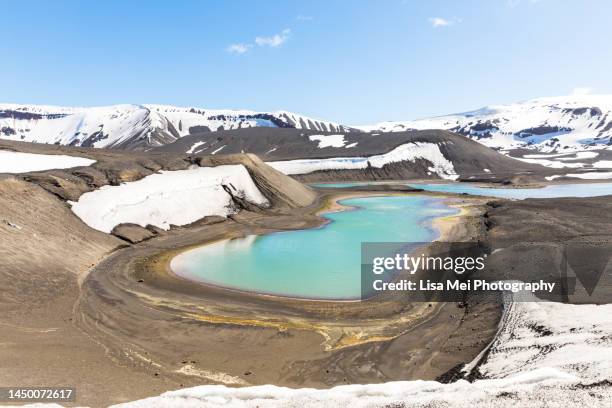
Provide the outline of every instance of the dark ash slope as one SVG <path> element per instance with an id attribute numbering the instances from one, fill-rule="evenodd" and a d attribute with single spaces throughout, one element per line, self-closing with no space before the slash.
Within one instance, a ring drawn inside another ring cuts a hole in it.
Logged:
<path id="1" fill-rule="evenodd" d="M 430 130 L 381 133 L 344 133 L 344 147 L 319 147 L 319 140 L 309 140 L 310 135 L 333 134 L 293 129 L 251 128 L 228 131 L 196 134 L 184 137 L 171 144 L 154 149 L 153 151 L 178 154 L 204 154 L 255 153 L 265 161 L 272 161 L 302 159 L 321 159 L 337 157 L 364 157 L 386 153 L 403 144 L 414 142 L 438 144 L 443 155 L 452 162 L 456 172 L 460 175 L 460 180 L 471 181 L 517 181 L 522 178 L 541 179 L 541 176 L 551 174 L 550 170 L 542 166 L 523 162 L 507 157 L 479 143 L 448 131 L 440 130 Z M 428 174 L 430 163 L 424 160 L 414 162 L 391 163 L 380 169 L 323 171 L 295 177 L 303 181 L 363 180 L 425 178 L 436 178 Z"/>
<path id="2" fill-rule="evenodd" d="M 547 300 L 581 304 L 586 303 L 604 304 L 612 302 L 612 265 L 609 261 L 612 256 L 612 196 L 582 198 L 529 199 L 516 201 L 499 200 L 488 203 L 485 217 L 487 229 L 485 243 L 492 253 L 487 262 L 486 280 L 521 280 L 527 282 L 543 279 L 548 282 L 556 282 L 559 292 L 546 296 Z"/>

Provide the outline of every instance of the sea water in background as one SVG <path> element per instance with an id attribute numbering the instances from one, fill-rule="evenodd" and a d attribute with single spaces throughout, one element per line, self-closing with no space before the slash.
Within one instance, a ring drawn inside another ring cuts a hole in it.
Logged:
<path id="1" fill-rule="evenodd" d="M 560 184 L 550 185 L 540 188 L 492 188 L 475 185 L 471 183 L 433 183 L 429 184 L 410 184 L 410 186 L 430 191 L 454 193 L 464 193 L 472 195 L 489 196 L 512 199 L 541 198 L 578 197 L 586 197 L 608 195 L 612 194 L 612 183 L 590 183 Z"/>
<path id="2" fill-rule="evenodd" d="M 409 186 L 422 189 L 428 191 L 498 197 L 512 199 L 541 198 L 578 197 L 587 197 L 608 195 L 612 195 L 612 183 L 586 183 L 558 184 L 550 185 L 540 188 L 501 188 L 487 187 L 473 183 L 459 182 L 453 183 L 408 183 Z M 367 185 L 382 184 L 379 182 L 347 182 L 345 183 L 324 183 L 310 184 L 314 187 L 327 188 L 349 188 Z"/>

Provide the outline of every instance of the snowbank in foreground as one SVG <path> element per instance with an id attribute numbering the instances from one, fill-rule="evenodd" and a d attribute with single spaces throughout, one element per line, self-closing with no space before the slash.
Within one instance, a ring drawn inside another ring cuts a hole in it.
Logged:
<path id="1" fill-rule="evenodd" d="M 93 160 L 81 157 L 62 155 L 50 155 L 26 153 L 0 150 L 0 173 L 22 173 L 36 171 L 41 171 L 53 169 L 62 169 L 83 166 L 88 166 L 96 162 Z"/>
<path id="2" fill-rule="evenodd" d="M 230 194 L 223 188 L 223 184 L 236 196 L 258 205 L 269 205 L 268 201 L 259 190 L 243 165 L 225 165 L 214 167 L 201 167 L 177 171 L 166 171 L 148 176 L 138 181 L 125 183 L 118 186 L 105 186 L 97 190 L 83 194 L 77 202 L 72 202 L 72 209 L 76 215 L 92 228 L 109 233 L 117 225 L 124 223 L 132 223 L 144 226 L 150 224 L 166 230 L 172 225 L 186 225 L 204 217 L 213 215 L 226 216 L 236 212 Z"/>
<path id="3" fill-rule="evenodd" d="M 251 407 L 322 407 L 379 407 L 404 401 L 409 406 L 417 406 L 435 401 L 445 401 L 462 405 L 469 401 L 477 401 L 493 397 L 498 393 L 512 390 L 531 391 L 536 383 L 570 382 L 573 378 L 547 369 L 517 378 L 497 380 L 483 380 L 472 384 L 463 380 L 450 384 L 443 384 L 433 381 L 405 381 L 366 385 L 345 385 L 326 390 L 308 388 L 300 389 L 292 389 L 268 385 L 242 388 L 231 388 L 217 385 L 196 387 L 178 391 L 168 392 L 156 397 L 114 406 L 114 408 L 209 407 Z"/>
<path id="4" fill-rule="evenodd" d="M 612 304 L 604 305 L 576 305 L 551 302 L 522 302 L 510 304 L 503 326 L 492 345 L 486 362 L 479 370 L 486 378 L 502 378 L 524 371 L 534 370 L 543 367 L 552 368 L 578 377 L 583 383 L 592 383 L 612 378 Z"/>
<path id="5" fill-rule="evenodd" d="M 433 164 L 428 170 L 445 179 L 455 180 L 459 177 L 454 168 L 452 162 L 445 158 L 441 152 L 438 145 L 434 143 L 430 143 L 414 142 L 401 145 L 387 153 L 368 157 L 343 157 L 323 159 L 306 159 L 283 161 L 267 162 L 267 164 L 280 171 L 289 175 L 310 173 L 315 171 L 322 170 L 363 169 L 367 168 L 368 164 L 377 168 L 382 168 L 385 164 L 404 161 L 409 161 L 414 162 L 418 159 L 425 159 Z"/>
<path id="6" fill-rule="evenodd" d="M 575 378 L 551 369 L 542 369 L 537 371 L 507 379 L 496 379 L 482 380 L 471 383 L 463 380 L 450 384 L 443 384 L 433 381 L 409 381 L 370 385 L 351 385 L 339 386 L 328 390 L 306 389 L 291 389 L 267 385 L 263 386 L 240 388 L 231 388 L 223 386 L 203 386 L 165 393 L 160 396 L 113 406 L 113 408 L 187 408 L 195 407 L 254 408 L 343 408 L 349 406 L 353 408 L 396 407 L 501 407 L 527 407 L 556 406 L 561 407 L 574 406 L 605 407 L 612 393 L 606 386 L 597 386 L 586 389 L 571 386 L 575 383 Z"/>
<path id="7" fill-rule="evenodd" d="M 268 385 L 252 387 L 234 388 L 218 385 L 203 386 L 165 393 L 160 396 L 115 406 L 117 408 L 229 407 L 347 407 L 380 407 L 390 405 L 404 407 L 507 407 L 574 406 L 605 407 L 612 397 L 612 387 L 604 383 L 592 385 L 612 377 L 612 305 L 570 305 L 548 302 L 511 303 L 486 360 L 478 369 L 488 378 L 471 383 L 462 380 L 449 384 L 443 384 L 433 381 L 402 381 L 379 384 L 338 386 L 328 390 L 308 389 L 292 389 Z"/>

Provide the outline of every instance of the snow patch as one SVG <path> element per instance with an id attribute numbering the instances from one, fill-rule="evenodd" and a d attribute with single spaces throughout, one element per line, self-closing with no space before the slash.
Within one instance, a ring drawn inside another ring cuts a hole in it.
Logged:
<path id="1" fill-rule="evenodd" d="M 22 230 L 22 227 L 18 225 L 7 220 L 2 220 L 4 224 L 5 224 L 9 227 L 18 230 Z"/>
<path id="2" fill-rule="evenodd" d="M 22 173 L 36 171 L 41 171 L 53 169 L 63 169 L 84 166 L 89 166 L 97 161 L 81 157 L 64 155 L 50 155 L 26 153 L 0 150 L 0 173 Z"/>
<path id="3" fill-rule="evenodd" d="M 199 147 L 205 144 L 207 142 L 205 141 L 201 141 L 193 144 L 190 149 L 186 151 L 186 154 L 190 154 L 194 153 L 195 150 Z"/>
<path id="4" fill-rule="evenodd" d="M 578 162 L 573 162 L 569 163 L 560 161 L 556 161 L 561 159 L 554 160 L 544 159 L 537 159 L 521 158 L 515 157 L 515 159 L 525 162 L 534 164 L 538 164 L 546 167 L 553 168 L 583 168 L 585 165 L 585 163 Z"/>
<path id="5" fill-rule="evenodd" d="M 594 158 L 598 156 L 600 152 L 594 152 L 581 151 L 577 152 L 571 152 L 552 154 L 528 154 L 521 156 L 525 159 L 543 159 L 554 158 L 557 160 L 568 161 Z"/>
<path id="6" fill-rule="evenodd" d="M 122 223 L 134 223 L 144 227 L 150 224 L 166 230 L 172 225 L 186 225 L 210 215 L 226 216 L 236 212 L 230 194 L 223 188 L 223 184 L 236 196 L 258 205 L 267 206 L 269 202 L 258 189 L 246 169 L 243 165 L 225 165 L 214 167 L 201 167 L 177 171 L 163 171 L 133 182 L 124 183 L 118 186 L 105 186 L 97 190 L 83 194 L 77 202 L 71 202 L 73 212 L 92 228 L 108 233 L 116 226 Z"/>
<path id="7" fill-rule="evenodd" d="M 339 134 L 335 135 L 313 135 L 309 136 L 309 140 L 314 141 L 318 141 L 318 148 L 333 147 L 339 148 L 345 146 L 346 142 L 343 134 Z"/>
<path id="8" fill-rule="evenodd" d="M 593 180 L 598 179 L 608 179 L 612 178 L 612 172 L 589 172 L 585 173 L 574 173 L 562 175 L 558 175 L 548 176 L 544 179 L 551 181 L 563 177 L 568 177 Z"/>
<path id="9" fill-rule="evenodd" d="M 600 154 L 597 152 L 565 152 L 567 153 L 547 154 L 529 154 L 523 155 L 523 158 L 555 158 L 559 157 L 562 160 L 572 160 L 593 158 L 598 156 Z M 565 157 L 569 155 L 572 155 L 572 157 Z"/>
<path id="10" fill-rule="evenodd" d="M 220 372 L 214 372 L 206 370 L 202 370 L 197 368 L 190 364 L 188 364 L 175 371 L 177 373 L 189 376 L 198 377 L 203 379 L 225 384 L 232 385 L 239 385 L 243 386 L 250 384 L 238 377 L 232 376 L 228 374 Z"/>
<path id="11" fill-rule="evenodd" d="M 594 168 L 612 168 L 612 160 L 601 160 L 592 164 Z"/>
<path id="12" fill-rule="evenodd" d="M 589 159 L 597 157 L 600 154 L 597 152 L 577 152 L 572 156 L 568 157 L 562 156 L 564 157 L 559 157 L 558 160 L 562 160 L 563 161 L 568 160 L 572 160 Z"/>
<path id="13" fill-rule="evenodd" d="M 221 146 L 220 148 L 218 148 L 211 153 L 211 155 L 214 155 L 219 152 L 227 146 L 225 145 Z"/>
<path id="14" fill-rule="evenodd" d="M 366 157 L 343 157 L 323 159 L 306 159 L 283 161 L 267 162 L 267 164 L 284 173 L 289 175 L 298 174 L 305 174 L 321 170 L 364 169 L 370 166 L 378 168 L 382 168 L 385 164 L 404 161 L 409 161 L 414 162 L 418 159 L 425 159 L 433 164 L 427 169 L 445 179 L 455 180 L 459 177 L 454 168 L 452 162 L 445 158 L 441 152 L 438 145 L 433 143 L 414 142 L 401 145 L 387 153 L 383 154 Z"/>

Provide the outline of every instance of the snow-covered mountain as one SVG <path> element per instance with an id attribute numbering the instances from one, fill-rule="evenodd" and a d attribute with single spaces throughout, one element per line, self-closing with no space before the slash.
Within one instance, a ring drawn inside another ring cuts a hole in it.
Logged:
<path id="1" fill-rule="evenodd" d="M 452 131 L 474 139 L 487 146 L 503 150 L 509 150 L 517 148 L 527 148 L 543 152 L 557 152 L 561 151 L 610 148 L 612 144 L 612 95 L 577 95 L 572 96 L 541 98 L 508 105 L 490 106 L 469 112 L 409 121 L 386 122 L 365 126 L 355 126 L 359 129 L 370 132 L 392 132 L 416 129 L 443 129 Z"/>
<path id="2" fill-rule="evenodd" d="M 295 128 L 327 132 L 347 132 L 352 129 L 333 122 L 317 120 L 285 111 L 269 112 L 259 112 L 243 110 L 213 110 L 201 108 L 167 106 L 161 105 L 118 105 L 103 107 L 79 108 L 33 105 L 0 104 L 0 138 L 14 140 L 42 143 L 105 148 L 143 149 L 170 143 L 183 136 L 200 132 L 255 127 Z"/>
<path id="3" fill-rule="evenodd" d="M 576 151 L 595 149 L 608 149 L 612 144 L 612 95 L 578 95 L 537 99 L 508 105 L 490 106 L 469 112 L 408 121 L 384 122 L 374 125 L 350 127 L 327 121 L 316 120 L 305 116 L 284 111 L 270 112 L 259 112 L 247 110 L 220 110 L 162 105 L 119 105 L 104 107 L 78 108 L 32 105 L 0 104 L 0 138 L 41 143 L 143 150 L 169 144 L 184 136 L 212 131 L 264 127 L 299 129 L 323 133 L 369 132 L 374 134 L 412 130 L 438 129 L 449 130 L 471 138 L 487 146 L 504 151 L 520 148 L 526 148 L 545 153 Z"/>

